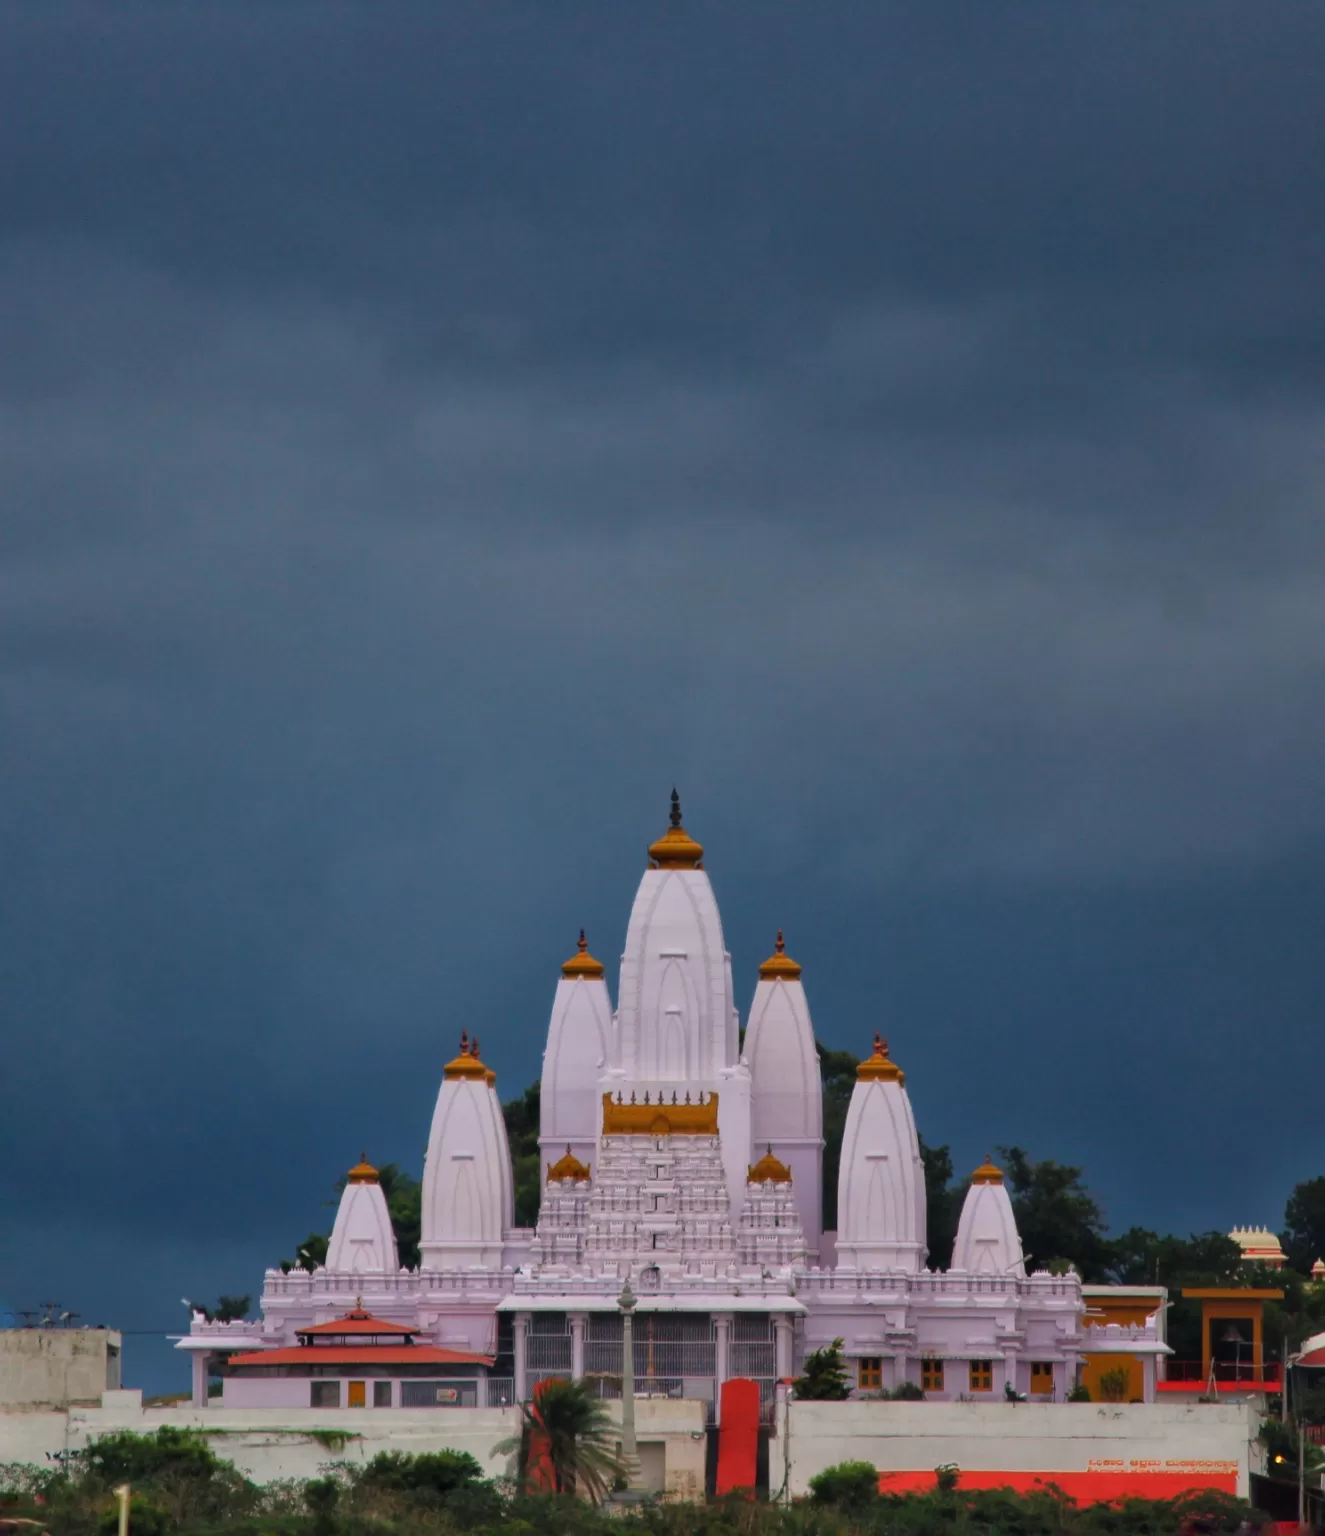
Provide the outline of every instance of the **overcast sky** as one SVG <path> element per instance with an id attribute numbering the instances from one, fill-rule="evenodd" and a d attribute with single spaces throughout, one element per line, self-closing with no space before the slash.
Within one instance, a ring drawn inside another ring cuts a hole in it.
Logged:
<path id="1" fill-rule="evenodd" d="M 0 1156 L 0 1310 L 50 1300 L 130 1330 L 129 1378 L 160 1390 L 186 1383 L 158 1335 L 187 1321 L 179 1297 L 247 1291 L 329 1211 L 329 1187 L 360 1153 L 419 1169 L 442 1064 L 475 1028 L 507 1094 L 536 1078 L 557 969 L 583 924 L 613 980 L 635 885 L 676 781 L 720 900 L 743 1010 L 779 924 L 804 972 L 820 1039 L 860 1053 L 880 1028 L 905 1069 L 922 1132 L 968 1168 L 999 1142 L 1083 1165 L 1115 1228 L 1278 1225 L 1292 1183 L 1321 1172 L 1325 881 L 1325 187 L 1322 183 L 1325 8 L 1315 3 L 822 5 L 40 4 L 0 8 Z"/>

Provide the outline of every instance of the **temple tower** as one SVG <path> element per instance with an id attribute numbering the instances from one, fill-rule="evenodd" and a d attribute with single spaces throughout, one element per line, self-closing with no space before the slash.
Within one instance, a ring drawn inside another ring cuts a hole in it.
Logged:
<path id="1" fill-rule="evenodd" d="M 987 1160 L 973 1172 L 963 1205 L 953 1251 L 952 1270 L 975 1274 L 1025 1277 L 1024 1257 L 1014 1214 L 1002 1171 Z"/>
<path id="2" fill-rule="evenodd" d="M 732 1211 L 735 1215 L 743 1204 L 750 1147 L 750 1078 L 738 1055 L 738 1015 L 734 1005 L 731 969 L 714 892 L 703 867 L 704 848 L 683 828 L 678 793 L 673 789 L 669 830 L 648 848 L 649 866 L 641 879 L 632 910 L 621 967 L 616 1036 L 620 1049 L 609 1088 L 679 1091 L 699 1089 L 717 1095 L 722 1153 Z"/>
<path id="3" fill-rule="evenodd" d="M 510 1153 L 493 1074 L 479 1059 L 477 1037 L 472 1044 L 462 1032 L 459 1054 L 446 1065 L 434 1114 L 424 1172 L 421 1227 L 421 1267 L 425 1270 L 500 1269 L 503 1241 L 513 1224 L 513 1178 Z"/>
<path id="4" fill-rule="evenodd" d="M 802 981 L 802 967 L 786 954 L 782 930 L 778 931 L 774 953 L 761 965 L 744 1042 L 744 1053 L 751 1076 L 751 1124 L 754 1149 L 767 1148 L 770 1154 L 790 1169 L 805 1242 L 812 1256 L 817 1254 L 822 1230 L 822 1084 L 812 1023 Z"/>
<path id="5" fill-rule="evenodd" d="M 360 1162 L 348 1171 L 329 1244 L 325 1267 L 330 1271 L 360 1275 L 395 1274 L 400 1268 L 397 1246 L 384 1194 L 378 1180 L 378 1171 L 361 1156 Z"/>
<path id="6" fill-rule="evenodd" d="M 839 1173 L 837 1267 L 863 1270 L 919 1272 L 925 1260 L 925 1184 L 916 1128 L 902 1072 L 888 1056 L 887 1043 L 876 1034 L 873 1055 L 860 1063 L 846 1121 Z"/>
<path id="7" fill-rule="evenodd" d="M 581 929 L 577 953 L 563 964 L 554 999 L 541 1081 L 540 1114 L 540 1150 L 545 1163 L 550 1164 L 566 1153 L 591 1170 L 596 1160 L 601 1121 L 599 1081 L 609 1069 L 612 1052 L 612 1008 L 602 963 L 589 954 L 585 934 Z"/>

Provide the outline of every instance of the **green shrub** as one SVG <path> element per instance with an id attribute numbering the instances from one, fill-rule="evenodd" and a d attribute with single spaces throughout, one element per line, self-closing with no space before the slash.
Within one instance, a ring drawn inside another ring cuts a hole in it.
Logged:
<path id="1" fill-rule="evenodd" d="M 872 1463 L 861 1461 L 848 1461 L 829 1467 L 810 1480 L 811 1502 L 848 1511 L 858 1512 L 865 1509 L 879 1499 L 879 1473 Z"/>
<path id="2" fill-rule="evenodd" d="M 921 1387 L 910 1380 L 901 1382 L 891 1390 L 882 1394 L 885 1398 L 895 1401 L 925 1401 L 925 1394 Z"/>
<path id="3" fill-rule="evenodd" d="M 165 1508 L 143 1495 L 134 1492 L 129 1499 L 129 1529 L 132 1536 L 165 1536 L 172 1523 L 171 1516 Z M 119 1499 L 113 1499 L 103 1511 L 97 1526 L 102 1536 L 116 1536 L 119 1525 Z"/>
<path id="4" fill-rule="evenodd" d="M 460 1489 L 482 1481 L 482 1469 L 476 1459 L 467 1452 L 444 1450 L 436 1453 L 409 1454 L 391 1451 L 380 1452 L 371 1459 L 358 1478 L 358 1487 L 372 1491 L 400 1495 L 413 1505 L 439 1507 L 447 1497 Z"/>
<path id="5" fill-rule="evenodd" d="M 840 1336 L 829 1345 L 811 1353 L 806 1357 L 802 1374 L 793 1383 L 795 1395 L 798 1400 L 822 1401 L 844 1401 L 850 1394 L 843 1351 L 844 1341 Z"/>

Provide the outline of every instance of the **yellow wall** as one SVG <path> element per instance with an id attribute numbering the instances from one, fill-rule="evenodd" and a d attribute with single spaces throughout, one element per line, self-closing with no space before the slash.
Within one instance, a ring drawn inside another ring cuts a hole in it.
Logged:
<path id="1" fill-rule="evenodd" d="M 1099 1379 L 1104 1373 L 1126 1367 L 1129 1375 L 1128 1388 L 1124 1401 L 1142 1399 L 1144 1383 L 1142 1362 L 1138 1356 L 1120 1353 L 1084 1354 L 1083 1359 L 1082 1380 L 1090 1392 L 1092 1401 L 1098 1402 L 1104 1400 Z M 1110 1321 L 1118 1320 L 1111 1317 Z"/>

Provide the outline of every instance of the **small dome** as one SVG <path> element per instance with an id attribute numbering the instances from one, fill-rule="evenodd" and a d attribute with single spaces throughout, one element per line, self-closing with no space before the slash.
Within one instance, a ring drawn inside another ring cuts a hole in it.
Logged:
<path id="1" fill-rule="evenodd" d="M 444 1066 L 444 1079 L 451 1080 L 469 1078 L 487 1080 L 489 1071 L 479 1059 L 477 1035 L 470 1044 L 467 1032 L 462 1031 L 459 1054 Z"/>
<path id="2" fill-rule="evenodd" d="M 972 1174 L 970 1180 L 971 1184 L 987 1184 L 1002 1185 L 1004 1181 L 1003 1171 L 993 1164 L 988 1155 L 985 1161 Z"/>
<path id="3" fill-rule="evenodd" d="M 378 1170 L 367 1162 L 365 1153 L 361 1153 L 361 1161 L 347 1172 L 347 1179 L 350 1184 L 375 1184 L 379 1182 Z"/>
<path id="4" fill-rule="evenodd" d="M 870 1057 L 859 1063 L 857 1070 L 857 1081 L 879 1080 L 884 1081 L 895 1081 L 904 1085 L 906 1076 L 889 1057 L 887 1040 L 876 1032 L 874 1039 L 874 1051 Z"/>
<path id="5" fill-rule="evenodd" d="M 759 966 L 759 976 L 761 980 L 798 980 L 802 973 L 802 967 L 790 957 L 785 954 L 783 931 L 778 929 L 774 954 Z"/>
<path id="6" fill-rule="evenodd" d="M 792 1173 L 790 1168 L 779 1160 L 772 1152 L 770 1143 L 765 1155 L 755 1165 L 748 1165 L 747 1183 L 763 1183 L 767 1182 L 784 1183 L 792 1183 Z"/>
<path id="7" fill-rule="evenodd" d="M 649 846 L 648 853 L 653 868 L 663 869 L 702 868 L 704 848 L 687 833 L 683 827 L 678 793 L 674 787 L 671 797 L 670 827 L 664 836 Z"/>
<path id="8" fill-rule="evenodd" d="M 589 1182 L 591 1178 L 591 1170 L 572 1154 L 571 1146 L 567 1145 L 565 1155 L 554 1164 L 548 1164 L 547 1182 L 571 1181 L 578 1182 Z"/>
<path id="9" fill-rule="evenodd" d="M 603 964 L 588 953 L 585 930 L 581 928 L 576 954 L 564 962 L 561 969 L 563 977 L 570 979 L 600 979 L 604 976 L 605 968 Z"/>

